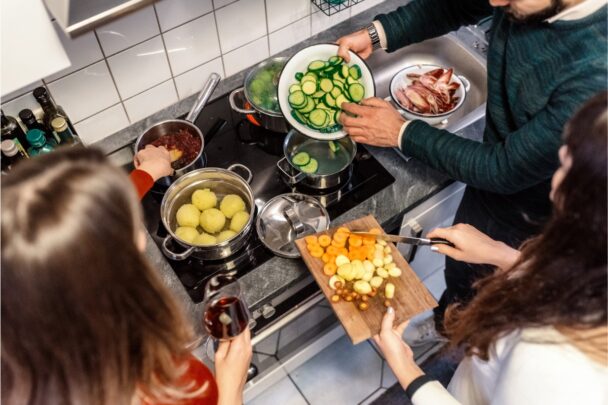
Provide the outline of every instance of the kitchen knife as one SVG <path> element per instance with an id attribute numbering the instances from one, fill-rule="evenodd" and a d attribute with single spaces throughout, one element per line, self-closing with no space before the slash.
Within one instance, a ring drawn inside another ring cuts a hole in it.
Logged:
<path id="1" fill-rule="evenodd" d="M 453 243 L 441 238 L 423 238 L 384 234 L 378 235 L 370 233 L 364 232 L 351 232 L 354 234 L 363 236 L 372 237 L 383 240 L 389 242 L 399 243 L 403 243 L 422 246 L 427 245 L 431 245 L 442 244 L 447 245 L 451 247 L 455 247 Z"/>

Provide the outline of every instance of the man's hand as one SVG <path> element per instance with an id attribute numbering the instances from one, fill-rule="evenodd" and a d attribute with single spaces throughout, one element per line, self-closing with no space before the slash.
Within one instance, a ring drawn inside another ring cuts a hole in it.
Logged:
<path id="1" fill-rule="evenodd" d="M 350 62 L 349 50 L 359 55 L 363 59 L 367 59 L 373 51 L 372 42 L 367 29 L 362 29 L 338 39 L 337 44 L 339 45 L 338 56 L 341 56 L 346 62 Z"/>
<path id="2" fill-rule="evenodd" d="M 375 97 L 362 100 L 361 105 L 353 103 L 343 103 L 341 107 L 344 112 L 340 116 L 340 120 L 345 130 L 355 142 L 384 147 L 399 147 L 398 142 L 399 133 L 402 126 L 406 121 L 389 102 Z"/>
<path id="3" fill-rule="evenodd" d="M 457 224 L 448 228 L 437 228 L 427 234 L 427 238 L 443 238 L 453 243 L 455 247 L 437 244 L 432 247 L 432 249 L 459 261 L 478 264 L 489 264 L 500 268 L 504 270 L 511 268 L 519 257 L 520 252 L 501 242 L 492 239 L 472 226 L 467 224 Z"/>
<path id="4" fill-rule="evenodd" d="M 215 356 L 215 368 L 216 380 L 219 392 L 219 405 L 237 405 L 243 403 L 242 395 L 247 376 L 247 371 L 250 365 L 252 356 L 252 348 L 249 327 L 245 331 L 235 338 L 229 341 L 221 341 Z"/>
<path id="5" fill-rule="evenodd" d="M 171 165 L 171 159 L 170 154 L 165 147 L 156 147 L 152 145 L 147 145 L 144 149 L 138 151 L 134 158 L 134 164 L 135 168 L 146 172 L 156 181 L 162 177 L 168 176 L 173 174 L 173 169 Z"/>
<path id="6" fill-rule="evenodd" d="M 393 308 L 389 307 L 382 321 L 380 334 L 372 337 L 382 352 L 388 364 L 404 389 L 406 389 L 412 381 L 423 374 L 422 370 L 418 367 L 414 360 L 411 348 L 404 342 L 402 337 L 409 320 L 396 327 L 393 326 L 395 315 Z"/>

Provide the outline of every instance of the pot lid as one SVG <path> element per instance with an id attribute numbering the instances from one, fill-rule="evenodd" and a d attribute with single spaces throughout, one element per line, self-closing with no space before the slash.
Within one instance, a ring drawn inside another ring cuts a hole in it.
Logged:
<path id="1" fill-rule="evenodd" d="M 294 241 L 305 236 L 327 230 L 329 228 L 330 218 L 326 210 L 317 199 L 303 194 L 295 193 L 289 193 L 276 196 L 263 207 L 258 216 L 256 226 L 258 234 L 262 243 L 277 255 L 289 258 L 299 258 L 300 254 Z"/>
<path id="2" fill-rule="evenodd" d="M 278 98 L 278 84 L 280 74 L 287 60 L 286 58 L 273 58 L 260 63 L 249 72 L 245 80 L 245 95 L 250 104 L 256 109 L 261 112 L 275 116 L 282 115 L 279 105 Z"/>

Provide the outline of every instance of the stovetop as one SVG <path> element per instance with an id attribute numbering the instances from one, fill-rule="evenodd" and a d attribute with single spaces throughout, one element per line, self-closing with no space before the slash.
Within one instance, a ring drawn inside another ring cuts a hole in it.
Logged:
<path id="1" fill-rule="evenodd" d="M 239 163 L 248 167 L 254 173 L 251 183 L 257 211 L 274 196 L 290 192 L 298 192 L 316 197 L 325 205 L 332 219 L 349 210 L 394 182 L 394 178 L 362 145 L 358 145 L 358 151 L 353 163 L 353 171 L 350 181 L 340 188 L 321 192 L 301 187 L 288 187 L 280 177 L 276 164 L 283 156 L 282 144 L 286 134 L 272 132 L 256 126 L 241 115 L 231 110 L 228 101 L 228 97 L 224 96 L 207 105 L 195 123 L 202 131 L 205 137 L 205 151 L 207 167 L 218 167 L 225 168 L 234 163 Z M 264 246 L 253 228 L 246 246 L 230 258 L 218 261 L 202 261 L 193 257 L 183 261 L 167 260 L 195 303 L 203 302 L 204 297 L 204 287 L 207 280 L 219 271 L 236 270 L 239 277 L 247 273 L 273 257 L 273 253 Z M 156 186 L 142 201 L 146 227 L 156 244 L 160 247 L 163 239 L 167 234 L 160 219 L 160 205 L 164 190 Z M 173 246 L 174 250 L 179 251 L 179 246 Z"/>

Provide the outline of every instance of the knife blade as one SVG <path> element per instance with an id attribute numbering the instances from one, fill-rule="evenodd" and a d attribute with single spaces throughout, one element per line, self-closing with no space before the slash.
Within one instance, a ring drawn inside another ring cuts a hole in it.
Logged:
<path id="1" fill-rule="evenodd" d="M 447 246 L 455 247 L 453 243 L 441 238 L 423 238 L 394 235 L 383 234 L 379 235 L 374 234 L 365 232 L 352 232 L 352 234 L 355 234 L 368 237 L 372 237 L 383 240 L 388 242 L 409 244 L 421 246 L 427 246 L 439 244 L 449 245 Z"/>

